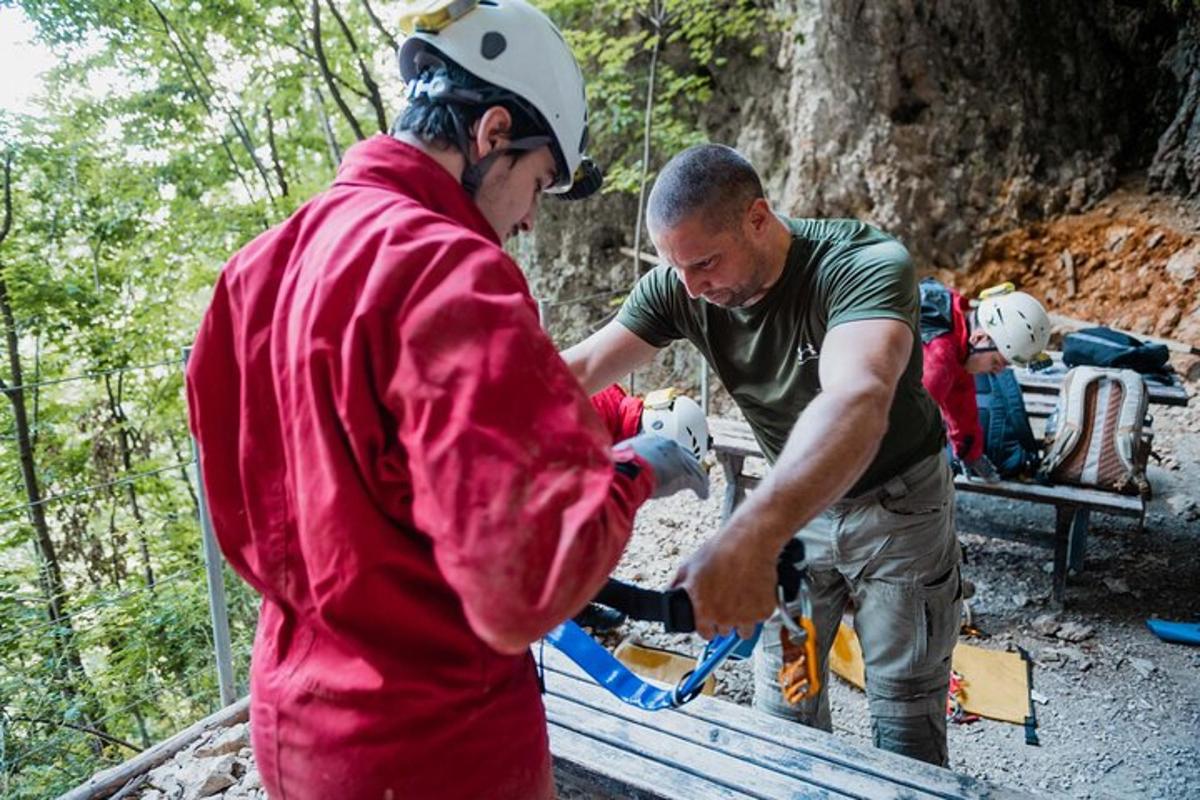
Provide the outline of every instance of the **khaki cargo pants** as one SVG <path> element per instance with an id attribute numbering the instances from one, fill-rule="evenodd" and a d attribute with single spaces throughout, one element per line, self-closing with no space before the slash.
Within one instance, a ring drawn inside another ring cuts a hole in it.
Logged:
<path id="1" fill-rule="evenodd" d="M 854 623 L 865 661 L 866 687 L 875 746 L 945 767 L 948 762 L 945 715 L 951 656 L 960 623 L 960 548 L 955 534 L 953 481 L 944 452 L 924 459 L 874 491 L 835 504 L 796 535 L 805 542 L 822 688 L 818 697 L 791 707 L 781 698 L 776 675 L 781 662 L 778 621 L 766 623 L 755 654 L 755 708 L 831 732 L 828 695 L 828 653 L 849 598 L 855 605 Z"/>

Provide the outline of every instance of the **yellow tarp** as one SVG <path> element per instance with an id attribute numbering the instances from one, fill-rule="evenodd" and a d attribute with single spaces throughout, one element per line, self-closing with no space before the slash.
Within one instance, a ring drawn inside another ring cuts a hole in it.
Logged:
<path id="1" fill-rule="evenodd" d="M 952 667 L 962 678 L 961 705 L 966 712 L 993 719 L 1018 724 L 1024 724 L 1029 708 L 1029 690 L 1027 669 L 1024 661 L 1018 653 L 988 650 L 959 642 L 953 651 Z M 861 648 L 853 629 L 842 622 L 829 655 L 830 669 L 860 690 L 865 687 L 864 667 Z"/>
<path id="2" fill-rule="evenodd" d="M 615 657 L 636 674 L 642 678 L 670 686 L 676 685 L 682 677 L 696 667 L 696 658 L 671 651 L 638 644 L 626 638 L 614 651 Z M 715 677 L 711 675 L 705 681 L 701 694 L 712 695 L 715 690 Z"/>

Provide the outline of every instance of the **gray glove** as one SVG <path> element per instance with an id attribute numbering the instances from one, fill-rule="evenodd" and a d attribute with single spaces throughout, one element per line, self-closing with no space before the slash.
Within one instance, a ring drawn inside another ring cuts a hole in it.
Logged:
<path id="1" fill-rule="evenodd" d="M 655 498 L 667 497 L 685 489 L 690 489 L 701 499 L 707 499 L 709 492 L 709 479 L 694 456 L 673 440 L 655 434 L 643 433 L 618 443 L 617 447 L 629 447 L 649 465 L 656 478 L 656 488 L 651 496 Z"/>
<path id="2" fill-rule="evenodd" d="M 995 467 L 987 456 L 981 454 L 977 459 L 965 463 L 967 474 L 969 478 L 976 479 L 986 483 L 996 483 L 1000 481 L 1001 477 Z"/>

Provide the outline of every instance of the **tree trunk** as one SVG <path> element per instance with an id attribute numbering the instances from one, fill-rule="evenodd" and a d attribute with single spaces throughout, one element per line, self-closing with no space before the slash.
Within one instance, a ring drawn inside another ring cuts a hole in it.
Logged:
<path id="1" fill-rule="evenodd" d="M 128 428 L 128 418 L 123 409 L 123 376 L 119 374 L 115 393 L 112 386 L 111 375 L 105 375 L 104 379 L 109 403 L 110 416 L 116 428 L 118 448 L 123 475 L 132 475 L 133 467 Z M 146 532 L 144 515 L 142 514 L 134 481 L 128 481 L 124 488 L 129 501 L 129 508 L 137 524 L 136 535 L 143 564 L 146 586 L 153 591 L 155 580 Z"/>
<path id="2" fill-rule="evenodd" d="M 13 408 L 21 471 L 28 505 L 29 520 L 34 530 L 34 545 L 39 565 L 39 584 L 45 599 L 47 619 L 52 625 L 56 655 L 53 668 L 68 698 L 78 696 L 87 679 L 78 647 L 72 620 L 67 613 L 67 593 L 58 556 L 45 514 L 44 501 L 38 479 L 27 409 L 17 327 L 7 284 L 7 270 L 0 260 L 0 321 L 3 325 L 5 343 L 8 354 L 10 384 L 0 379 L 0 392 L 6 396 Z M 12 155 L 6 154 L 4 166 L 4 220 L 0 227 L 0 245 L 7 237 L 12 227 Z M 91 725 L 91 709 L 84 712 L 85 723 Z M 103 725 L 94 725 L 98 731 L 104 732 Z"/>

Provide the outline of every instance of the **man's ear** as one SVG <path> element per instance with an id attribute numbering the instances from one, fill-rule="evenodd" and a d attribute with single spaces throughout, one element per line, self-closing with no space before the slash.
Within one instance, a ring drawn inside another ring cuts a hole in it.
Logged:
<path id="1" fill-rule="evenodd" d="M 476 123 L 474 131 L 473 142 L 479 158 L 483 158 L 501 145 L 502 141 L 511 138 L 512 119 L 511 115 L 507 109 L 501 106 L 491 106 Z"/>
<path id="2" fill-rule="evenodd" d="M 762 196 L 754 199 L 747 209 L 744 219 L 744 224 L 747 234 L 758 236 L 762 235 L 767 228 L 767 223 L 773 216 L 769 203 Z"/>

